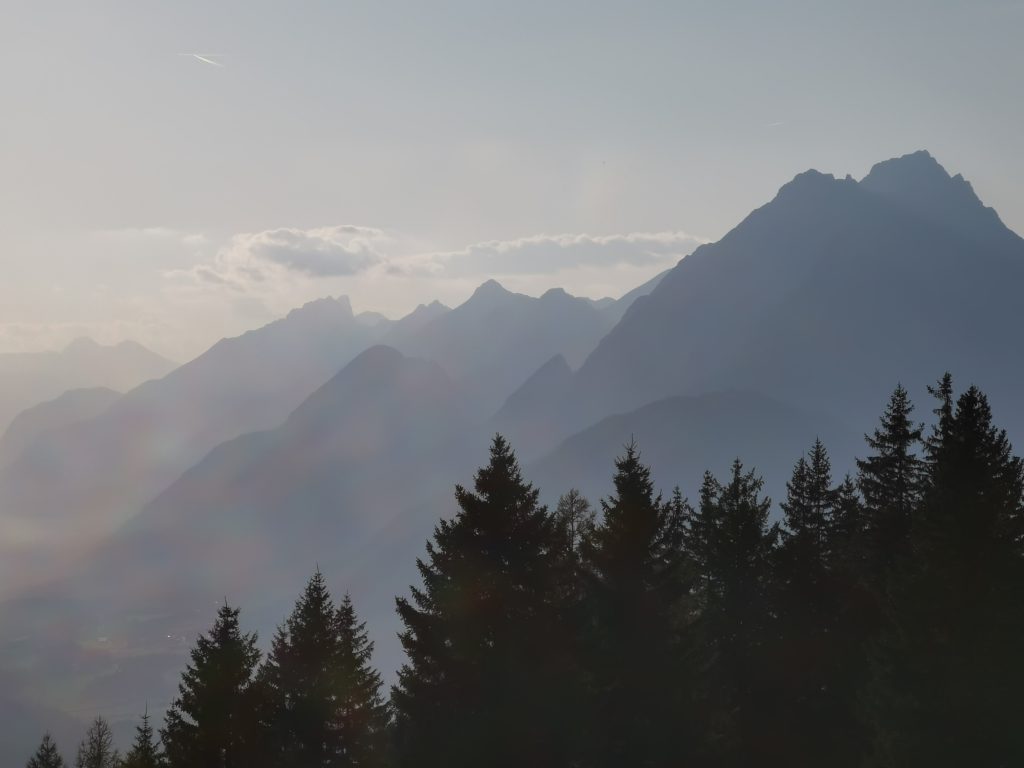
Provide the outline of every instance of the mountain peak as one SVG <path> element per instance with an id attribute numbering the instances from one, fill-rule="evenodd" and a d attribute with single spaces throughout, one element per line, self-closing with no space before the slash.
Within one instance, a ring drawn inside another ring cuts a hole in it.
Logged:
<path id="1" fill-rule="evenodd" d="M 922 217 L 941 224 L 946 228 L 975 237 L 1004 237 L 1006 231 L 996 213 L 981 202 L 970 183 L 959 174 L 952 176 L 928 151 L 920 150 L 899 157 L 877 163 L 860 182 L 861 188 Z"/>
<path id="2" fill-rule="evenodd" d="M 301 319 L 324 319 L 334 317 L 341 317 L 351 320 L 354 316 L 349 298 L 344 295 L 336 297 L 326 297 L 310 301 L 297 308 L 292 310 L 287 314 L 286 319 L 292 320 Z"/>
<path id="3" fill-rule="evenodd" d="M 541 301 L 553 303 L 576 302 L 582 300 L 569 293 L 564 289 L 560 287 L 553 287 L 543 293 L 540 297 Z M 593 304 L 593 302 L 583 299 L 586 303 Z"/>
<path id="4" fill-rule="evenodd" d="M 810 169 L 796 175 L 793 179 L 781 187 L 776 196 L 776 200 L 804 200 L 810 197 L 817 197 L 844 186 L 857 184 L 850 178 L 838 179 L 832 174 L 819 171 L 815 169 Z"/>
<path id="5" fill-rule="evenodd" d="M 876 163 L 860 183 L 865 187 L 874 191 L 898 190 L 902 192 L 918 191 L 928 185 L 941 184 L 951 182 L 951 176 L 927 150 L 919 150 L 894 158 Z"/>
<path id="6" fill-rule="evenodd" d="M 71 354 L 92 352 L 101 348 L 100 344 L 90 337 L 84 336 L 73 339 L 62 351 Z"/>
<path id="7" fill-rule="evenodd" d="M 477 299 L 492 299 L 514 295 L 500 284 L 500 283 L 493 279 L 489 279 L 480 285 L 474 292 L 470 298 L 470 301 Z"/>

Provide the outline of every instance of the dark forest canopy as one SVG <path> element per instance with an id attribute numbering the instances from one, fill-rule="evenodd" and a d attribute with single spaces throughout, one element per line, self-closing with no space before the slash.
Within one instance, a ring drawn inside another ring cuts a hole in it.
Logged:
<path id="1" fill-rule="evenodd" d="M 692 502 L 680 490 L 658 494 L 638 446 L 629 444 L 614 465 L 614 492 L 595 507 L 571 489 L 553 510 L 543 506 L 505 438 L 496 436 L 471 488 L 456 487 L 453 515 L 439 522 L 419 564 L 420 582 L 397 600 L 406 660 L 389 698 L 372 661 L 373 645 L 348 596 L 335 601 L 318 569 L 263 657 L 253 636 L 241 630 L 238 609 L 223 605 L 210 632 L 199 639 L 158 739 L 144 715 L 134 744 L 122 763 L 100 718 L 79 748 L 77 766 L 249 767 L 304 766 L 594 766 L 1003 766 L 1024 764 L 1024 654 L 1024 466 L 994 421 L 986 396 L 974 386 L 957 395 L 947 374 L 931 390 L 935 400 L 931 427 L 922 426 L 905 389 L 897 386 L 852 475 L 838 477 L 820 440 L 796 461 L 776 523 L 759 474 L 737 460 L 726 477 L 706 475 Z M 28 766 L 64 765 L 48 734 Z"/>

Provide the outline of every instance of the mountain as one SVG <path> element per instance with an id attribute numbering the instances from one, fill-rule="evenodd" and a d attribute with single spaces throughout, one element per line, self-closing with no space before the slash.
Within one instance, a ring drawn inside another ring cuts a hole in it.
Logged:
<path id="1" fill-rule="evenodd" d="M 561 442 L 554 450 L 527 465 L 526 475 L 542 489 L 545 501 L 551 505 L 572 485 L 593 501 L 611 494 L 615 459 L 632 439 L 637 441 L 643 461 L 651 466 L 655 483 L 667 496 L 676 484 L 695 502 L 705 469 L 723 478 L 735 458 L 739 457 L 748 468 L 755 468 L 765 479 L 767 492 L 774 500 L 782 499 L 794 463 L 819 437 L 829 449 L 837 475 L 853 469 L 853 456 L 863 452 L 863 436 L 824 414 L 808 412 L 765 396 L 749 392 L 723 392 L 692 396 L 677 396 L 652 403 L 630 412 L 608 417 Z"/>
<path id="2" fill-rule="evenodd" d="M 571 363 L 579 364 L 615 321 L 588 300 L 571 296 L 561 289 L 553 289 L 536 298 L 508 291 L 492 279 L 477 288 L 468 300 L 454 309 L 437 315 L 416 327 L 395 327 L 381 340 L 406 354 L 434 360 L 463 388 L 468 399 L 467 406 L 477 415 L 488 416 L 543 363 L 559 353 Z"/>
<path id="3" fill-rule="evenodd" d="M 52 683 L 66 692 L 69 682 L 60 675 L 90 681 L 92 702 L 100 709 L 136 700 L 142 674 L 149 680 L 149 695 L 165 702 L 182 661 L 182 637 L 191 638 L 209 623 L 208 606 L 225 596 L 245 607 L 245 621 L 268 636 L 315 566 L 341 578 L 375 626 L 392 626 L 393 596 L 414 579 L 414 555 L 434 524 L 435 514 L 410 515 L 411 500 L 449 497 L 453 479 L 462 476 L 473 458 L 466 453 L 465 436 L 471 431 L 464 414 L 462 393 L 436 363 L 407 357 L 391 348 L 377 345 L 363 352 L 311 395 L 275 429 L 243 435 L 212 450 L 109 539 L 89 562 L 61 585 L 57 598 L 45 590 L 34 592 L 13 609 L 39 640 L 33 650 L 37 681 L 48 680 L 51 669 L 61 670 Z M 60 607 L 60 633 L 48 624 L 37 607 L 53 599 Z M 89 652 L 100 632 L 108 639 L 111 656 Z M 403 558 L 381 557 L 397 540 L 403 544 Z M 383 641 L 392 661 L 397 658 L 397 642 Z"/>
<path id="4" fill-rule="evenodd" d="M 919 399 L 924 416 L 928 407 L 923 388 L 947 370 L 986 389 L 1006 425 L 1024 432 L 1024 408 L 1018 398 L 1024 375 L 1024 353 L 1017 337 L 1024 320 L 1019 298 L 1024 287 L 1024 242 L 984 206 L 964 179 L 950 176 L 929 154 L 921 152 L 877 164 L 861 182 L 808 170 L 783 187 L 772 201 L 754 212 L 718 242 L 701 246 L 669 272 L 646 298 L 636 301 L 575 374 L 570 393 L 555 392 L 534 418 L 553 422 L 564 436 L 610 413 L 626 411 L 667 397 L 732 389 L 755 391 L 817 411 L 833 414 L 860 428 L 876 419 L 882 394 L 902 380 Z"/>
<path id="5" fill-rule="evenodd" d="M 121 396 L 119 392 L 102 387 L 69 390 L 56 398 L 31 407 L 17 415 L 12 421 L 0 440 L 0 465 L 6 464 L 19 456 L 35 440 L 50 432 L 81 422 L 99 415 Z"/>
<path id="6" fill-rule="evenodd" d="M 550 427 L 558 422 L 537 417 L 553 402 L 559 402 L 570 394 L 573 384 L 573 371 L 563 355 L 558 354 L 546 362 L 525 381 L 516 391 L 511 394 L 490 422 L 491 431 L 503 434 L 516 449 L 519 456 L 524 458 L 533 457 L 538 449 L 551 445 L 558 434 L 557 428 L 553 431 Z"/>
<path id="7" fill-rule="evenodd" d="M 130 390 L 97 417 L 43 435 L 21 456 L 0 471 L 0 527 L 9 535 L 4 559 L 0 559 L 7 589 L 35 569 L 47 548 L 56 553 L 71 544 L 80 549 L 134 514 L 211 449 L 242 434 L 278 426 L 294 408 L 377 338 L 377 331 L 356 319 L 346 298 L 317 300 L 262 328 L 215 344 L 205 353 L 163 377 Z M 28 539 L 46 546 L 34 546 L 28 565 L 12 542 Z"/>
<path id="8" fill-rule="evenodd" d="M 636 300 L 649 295 L 671 270 L 665 270 L 644 283 L 629 291 L 618 299 L 612 300 L 602 308 L 606 315 L 616 323 L 621 319 Z"/>
<path id="9" fill-rule="evenodd" d="M 4 636 L 39 637 L 18 664 L 42 676 L 44 690 L 67 690 L 109 705 L 169 691 L 193 633 L 208 626 L 213 604 L 225 595 L 245 608 L 246 625 L 266 632 L 280 620 L 317 562 L 338 591 L 350 590 L 363 609 L 387 672 L 399 661 L 392 598 L 415 580 L 415 559 L 438 516 L 452 514 L 451 484 L 466 481 L 486 455 L 487 432 L 507 429 L 526 460 L 526 475 L 550 502 L 572 485 L 595 499 L 607 492 L 615 457 L 634 436 L 664 492 L 678 482 L 692 499 L 704 468 L 721 474 L 736 455 L 765 475 L 770 493 L 778 498 L 795 459 L 819 436 L 831 450 L 837 476 L 848 469 L 898 380 L 916 394 L 922 421 L 930 408 L 922 389 L 947 369 L 989 391 L 998 422 L 1024 435 L 1019 389 L 1024 377 L 1024 357 L 1016 338 L 1022 319 L 1017 299 L 1024 288 L 1024 245 L 959 177 L 952 177 L 925 153 L 880 163 L 860 182 L 811 171 L 798 176 L 718 242 L 700 247 L 631 304 L 609 332 L 608 306 L 553 291 L 539 298 L 522 297 L 488 281 L 455 310 L 429 304 L 386 328 L 377 345 L 365 350 L 367 327 L 338 302 L 314 305 L 251 335 L 222 343 L 170 376 L 130 392 L 96 418 L 60 432 L 60 441 L 42 440 L 0 475 L 0 508 L 10 509 L 9 491 L 29 483 L 39 516 L 54 515 L 56 535 L 67 537 L 71 509 L 89 521 L 110 506 L 125 516 L 142 509 L 65 578 L 29 592 L 3 610 Z"/>
<path id="10" fill-rule="evenodd" d="M 134 342 L 127 341 L 111 346 L 101 345 L 87 338 L 79 338 L 59 352 L 0 354 L 0 432 L 6 429 L 17 414 L 30 407 L 57 397 L 66 391 L 74 389 L 101 387 L 123 392 L 146 381 L 164 376 L 174 368 L 175 364 Z"/>

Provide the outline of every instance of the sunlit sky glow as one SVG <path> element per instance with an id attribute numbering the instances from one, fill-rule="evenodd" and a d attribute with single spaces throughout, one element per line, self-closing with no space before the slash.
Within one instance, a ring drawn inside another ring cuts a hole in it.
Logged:
<path id="1" fill-rule="evenodd" d="M 531 295 L 556 285 L 584 295 L 618 295 L 676 261 L 704 238 L 716 239 L 796 173 L 808 168 L 861 177 L 874 161 L 927 147 L 951 172 L 962 172 L 1013 229 L 1024 231 L 1024 99 L 1020 99 L 1024 5 L 1020 2 L 550 2 L 261 2 L 257 0 L 38 3 L 8 0 L 0 27 L 0 204 L 4 213 L 0 230 L 0 351 L 54 348 L 83 333 L 107 342 L 131 337 L 181 361 L 220 338 L 257 326 L 314 297 L 348 293 L 355 308 L 396 316 L 435 298 L 454 305 L 489 276 Z"/>

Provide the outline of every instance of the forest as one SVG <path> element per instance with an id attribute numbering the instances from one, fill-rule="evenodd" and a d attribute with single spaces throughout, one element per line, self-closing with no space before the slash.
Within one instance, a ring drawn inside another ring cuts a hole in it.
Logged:
<path id="1" fill-rule="evenodd" d="M 930 424 L 921 423 L 905 388 L 896 386 L 851 473 L 838 477 L 820 440 L 797 459 L 776 514 L 756 470 L 737 460 L 723 478 L 707 472 L 695 496 L 657 490 L 638 444 L 629 443 L 614 464 L 614 493 L 594 504 L 572 488 L 549 510 L 521 470 L 511 445 L 497 434 L 471 488 L 455 486 L 453 515 L 438 522 L 418 564 L 420 580 L 396 599 L 406 659 L 390 688 L 374 665 L 372 640 L 347 594 L 332 595 L 318 567 L 264 653 L 237 608 L 225 600 L 208 632 L 198 638 L 162 726 L 141 713 L 135 742 L 122 754 L 105 719 L 97 717 L 76 750 L 76 768 L 219 768 L 567 766 L 1004 766 L 1024 764 L 1024 654 L 1024 468 L 978 387 L 957 392 L 948 373 L 929 389 L 934 399 Z M 27 768 L 57 768 L 66 764 L 57 744 L 46 734 Z"/>

